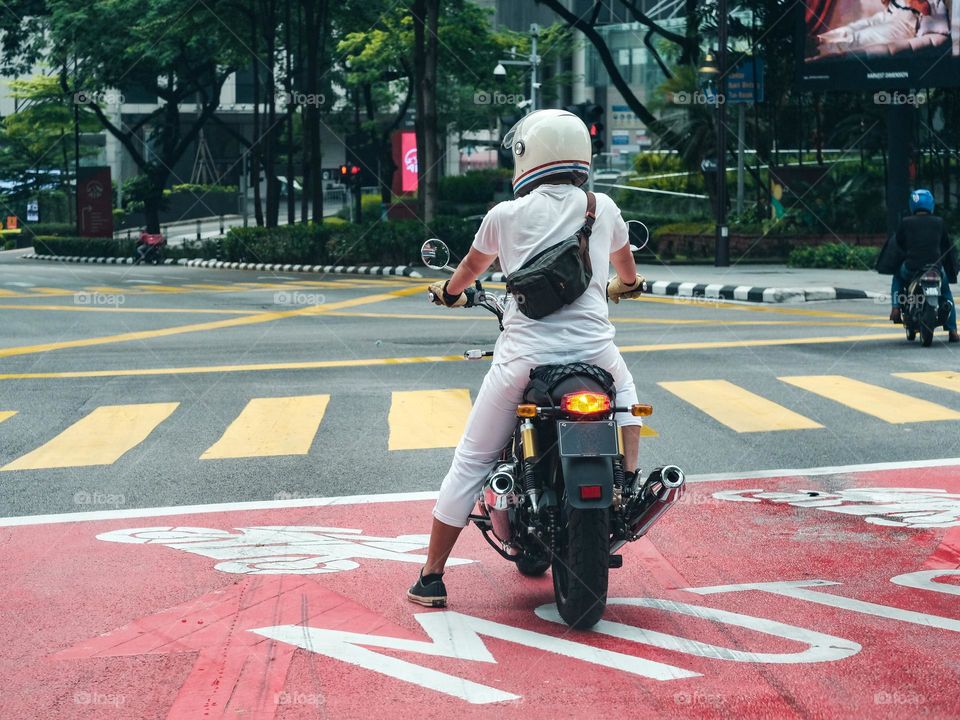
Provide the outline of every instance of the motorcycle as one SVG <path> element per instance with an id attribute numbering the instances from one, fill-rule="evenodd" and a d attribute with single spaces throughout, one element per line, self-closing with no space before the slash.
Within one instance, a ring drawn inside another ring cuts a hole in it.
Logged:
<path id="1" fill-rule="evenodd" d="M 538 577 L 551 570 L 557 608 L 562 619 L 573 628 L 586 629 L 596 624 L 604 614 L 610 569 L 622 567 L 623 557 L 616 552 L 627 543 L 643 537 L 684 492 L 685 475 L 675 464 L 657 468 L 642 482 L 639 469 L 635 474 L 625 473 L 622 432 L 613 417 L 619 412 L 641 417 L 652 415 L 652 405 L 640 403 L 627 407 L 615 407 L 616 391 L 604 381 L 605 370 L 581 362 L 535 369 L 516 412 L 517 422 L 511 439 L 485 480 L 475 513 L 469 516 L 493 549 L 525 576 Z M 421 253 L 425 266 L 451 273 L 449 248 L 439 239 L 425 241 Z M 502 331 L 506 297 L 487 293 L 479 280 L 475 281 L 475 304 L 496 316 Z M 463 354 L 469 361 L 493 356 L 493 351 L 474 349 Z"/>
<path id="2" fill-rule="evenodd" d="M 935 329 L 940 326 L 945 327 L 951 310 L 951 303 L 943 298 L 941 292 L 941 273 L 938 265 L 930 265 L 912 279 L 900 299 L 901 314 L 908 342 L 913 342 L 919 332 L 923 347 L 929 347 L 932 343 Z"/>
<path id="3" fill-rule="evenodd" d="M 163 262 L 164 258 L 164 250 L 166 247 L 166 238 L 161 234 L 153 234 L 143 231 L 140 235 L 139 239 L 136 245 L 134 256 L 134 264 L 148 263 L 159 264 Z"/>

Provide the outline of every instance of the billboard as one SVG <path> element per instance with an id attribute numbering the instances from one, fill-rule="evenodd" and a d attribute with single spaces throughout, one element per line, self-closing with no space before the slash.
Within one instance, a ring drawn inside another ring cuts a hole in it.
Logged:
<path id="1" fill-rule="evenodd" d="M 101 167 L 80 167 L 77 181 L 77 216 L 79 223 L 79 229 L 81 237 L 109 237 L 113 236 L 112 191 L 110 166 Z"/>
<path id="2" fill-rule="evenodd" d="M 882 90 L 927 88 L 960 85 L 960 0 L 809 0 L 801 5 L 803 16 L 798 24 L 800 56 L 799 71 L 801 84 L 807 89 Z"/>
<path id="3" fill-rule="evenodd" d="M 392 189 L 394 193 L 398 195 L 416 192 L 418 184 L 418 164 L 416 138 L 416 132 L 404 130 L 394 132 L 392 138 L 392 147 L 394 163 L 397 169 L 394 174 Z"/>

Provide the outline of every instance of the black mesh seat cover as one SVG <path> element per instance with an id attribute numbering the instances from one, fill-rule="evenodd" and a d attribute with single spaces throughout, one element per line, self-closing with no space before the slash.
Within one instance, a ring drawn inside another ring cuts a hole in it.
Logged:
<path id="1" fill-rule="evenodd" d="M 613 399 L 616 393 L 612 375 L 602 368 L 584 363 L 574 363 L 565 365 L 548 365 L 534 368 L 530 374 L 531 379 L 524 392 L 524 402 L 534 403 L 541 407 L 557 405 L 565 394 L 580 391 L 603 392 Z"/>

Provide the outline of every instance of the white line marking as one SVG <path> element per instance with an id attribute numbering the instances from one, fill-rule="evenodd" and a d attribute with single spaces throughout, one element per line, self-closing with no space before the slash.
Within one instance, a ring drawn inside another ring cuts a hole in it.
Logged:
<path id="1" fill-rule="evenodd" d="M 135 508 L 0 518 L 0 527 L 10 527 L 34 525 L 136 518 L 144 518 L 193 514 L 365 504 L 435 500 L 438 494 L 436 490 L 412 492 L 280 500 L 253 501 L 147 508 Z M 695 475 L 687 476 L 687 482 L 712 482 L 771 478 L 827 475 L 858 472 L 960 466 L 960 458 L 939 459 L 808 468 L 804 469 L 787 469 Z"/>

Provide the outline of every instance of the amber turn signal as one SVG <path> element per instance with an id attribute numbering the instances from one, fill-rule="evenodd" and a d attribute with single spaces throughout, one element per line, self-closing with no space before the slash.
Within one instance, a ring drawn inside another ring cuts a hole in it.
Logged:
<path id="1" fill-rule="evenodd" d="M 537 406 L 534 404 L 522 404 L 517 406 L 517 417 L 530 418 L 536 417 L 537 413 Z"/>
<path id="2" fill-rule="evenodd" d="M 647 417 L 653 414 L 653 406 L 649 404 L 637 403 L 630 406 L 630 415 L 637 417 Z"/>

